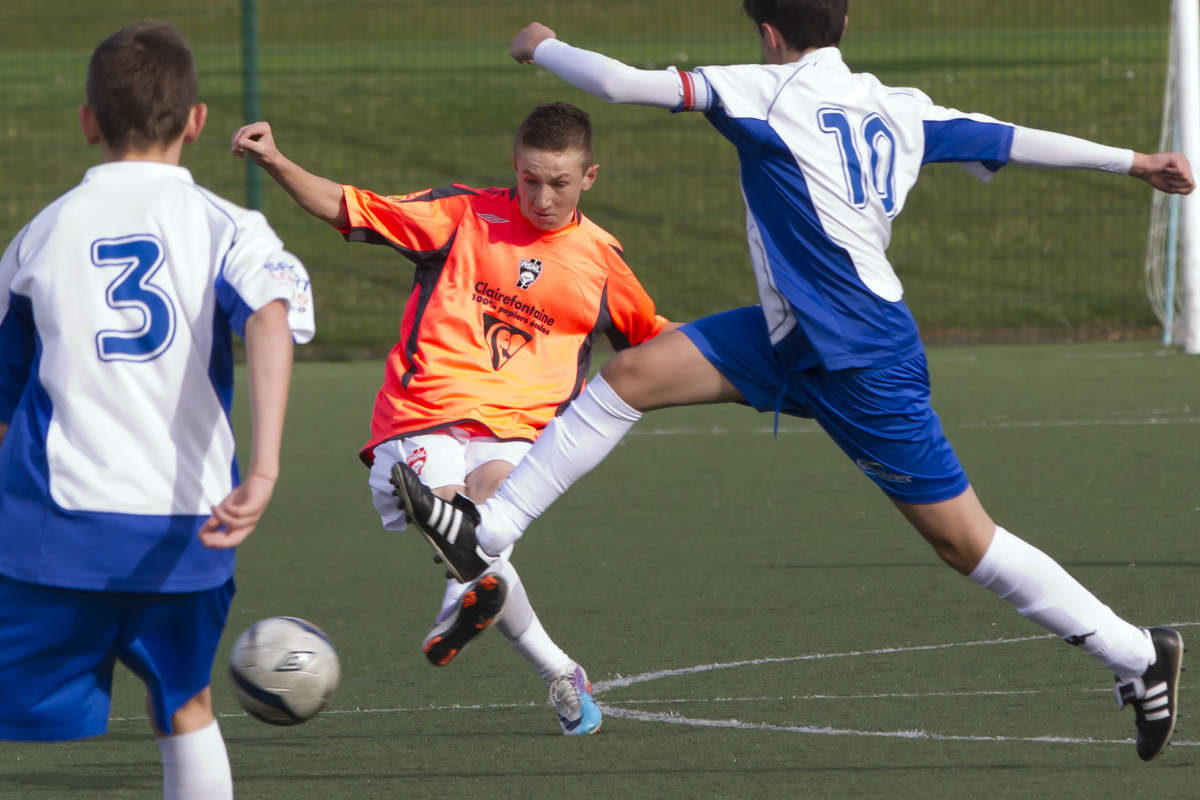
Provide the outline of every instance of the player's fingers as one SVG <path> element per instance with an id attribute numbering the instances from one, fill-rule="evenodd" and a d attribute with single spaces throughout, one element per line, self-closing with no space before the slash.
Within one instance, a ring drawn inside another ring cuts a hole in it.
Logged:
<path id="1" fill-rule="evenodd" d="M 251 509 L 240 509 L 234 510 L 227 508 L 222 510 L 222 514 L 220 518 L 225 528 L 232 530 L 255 525 L 261 517 L 261 513 Z"/>
<path id="2" fill-rule="evenodd" d="M 217 506 L 213 506 L 213 516 L 225 527 L 229 529 L 255 523 L 263 511 L 254 504 L 239 503 L 232 497 L 228 497 Z"/>
<path id="3" fill-rule="evenodd" d="M 269 124 L 265 122 L 257 122 L 239 128 L 235 133 L 231 141 L 231 148 L 235 155 L 240 155 L 246 150 L 258 154 L 264 153 L 275 147 Z"/>
<path id="4" fill-rule="evenodd" d="M 240 127 L 236 129 L 231 138 L 231 148 L 236 154 L 240 149 L 240 142 L 248 136 L 248 131 L 254 128 L 257 123 L 252 123 Z"/>
<path id="5" fill-rule="evenodd" d="M 200 536 L 202 544 L 212 549 L 231 549 L 241 545 L 254 529 L 255 525 L 245 525 Z"/>

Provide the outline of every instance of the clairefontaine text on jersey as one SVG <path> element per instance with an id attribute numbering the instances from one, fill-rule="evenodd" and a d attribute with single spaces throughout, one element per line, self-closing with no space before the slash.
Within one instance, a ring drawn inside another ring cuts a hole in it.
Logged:
<path id="1" fill-rule="evenodd" d="M 510 317 L 522 314 L 522 319 L 544 333 L 549 333 L 549 328 L 555 324 L 555 318 L 546 311 L 535 305 L 523 301 L 515 294 L 506 293 L 501 290 L 491 287 L 487 281 L 479 281 L 474 285 L 475 301 L 491 307 L 500 313 Z"/>

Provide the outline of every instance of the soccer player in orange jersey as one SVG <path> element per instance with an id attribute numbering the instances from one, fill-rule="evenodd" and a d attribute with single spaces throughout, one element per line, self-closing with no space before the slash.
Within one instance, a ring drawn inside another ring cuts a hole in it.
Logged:
<path id="1" fill-rule="evenodd" d="M 604 333 L 618 350 L 646 341 L 672 325 L 657 313 L 651 299 L 624 262 L 619 241 L 578 212 L 578 199 L 596 180 L 590 121 L 583 111 L 563 102 L 537 106 L 517 129 L 513 153 L 517 187 L 477 189 L 458 184 L 396 196 L 384 196 L 315 176 L 280 154 L 267 122 L 255 122 L 236 131 L 230 144 L 235 155 L 249 154 L 307 211 L 337 228 L 348 240 L 388 245 L 416 265 L 414 285 L 403 311 L 400 338 L 388 356 L 383 384 L 376 398 L 371 436 L 359 455 L 370 468 L 373 499 L 385 529 L 404 530 L 407 519 L 388 482 L 393 465 L 403 461 L 438 495 L 450 500 L 460 492 L 479 504 L 490 497 L 542 430 L 582 390 L 594 341 Z M 440 616 L 422 646 L 431 663 L 445 665 L 492 620 L 549 685 L 551 702 L 567 735 L 594 733 L 602 723 L 585 672 L 549 638 L 532 608 L 518 574 L 508 559 L 510 549 L 473 582 L 448 581 Z"/>

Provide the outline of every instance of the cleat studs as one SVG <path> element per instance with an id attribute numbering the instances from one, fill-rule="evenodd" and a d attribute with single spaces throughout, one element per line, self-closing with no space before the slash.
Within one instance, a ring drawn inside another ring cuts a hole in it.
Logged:
<path id="1" fill-rule="evenodd" d="M 435 554 L 434 556 L 433 554 L 433 562 L 436 564 L 444 563 L 442 558 L 439 554 Z"/>

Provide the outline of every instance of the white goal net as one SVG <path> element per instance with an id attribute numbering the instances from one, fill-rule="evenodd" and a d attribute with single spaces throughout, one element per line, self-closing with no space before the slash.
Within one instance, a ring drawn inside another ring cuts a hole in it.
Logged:
<path id="1" fill-rule="evenodd" d="M 1145 264 L 1147 294 L 1154 312 L 1163 326 L 1163 343 L 1181 345 L 1190 353 L 1200 352 L 1200 249 L 1199 211 L 1194 200 L 1154 191 Z M 1159 150 L 1180 150 L 1192 161 L 1194 171 L 1200 168 L 1200 153 L 1196 146 L 1200 139 L 1200 71 L 1197 50 L 1200 45 L 1200 17 L 1197 0 L 1173 0 L 1167 75 L 1164 93 L 1163 114 Z"/>

